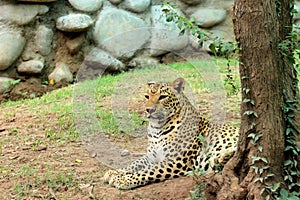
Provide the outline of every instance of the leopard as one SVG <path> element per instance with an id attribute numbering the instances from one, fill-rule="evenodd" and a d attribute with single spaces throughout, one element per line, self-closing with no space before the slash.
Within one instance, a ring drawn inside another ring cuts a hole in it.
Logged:
<path id="1" fill-rule="evenodd" d="M 114 170 L 109 170 L 104 174 L 103 181 L 116 188 L 124 190 L 131 189 L 153 183 L 161 182 L 165 180 L 189 175 L 189 173 L 200 169 L 206 172 L 213 172 L 216 166 L 224 165 L 236 151 L 237 147 L 239 128 L 225 124 L 214 123 L 208 120 L 196 109 L 185 95 L 183 91 L 186 83 L 182 76 L 171 82 L 157 82 L 151 81 L 146 84 L 145 107 L 145 114 L 149 121 L 147 132 L 148 143 L 146 153 L 141 157 L 130 164 L 126 167 Z"/>

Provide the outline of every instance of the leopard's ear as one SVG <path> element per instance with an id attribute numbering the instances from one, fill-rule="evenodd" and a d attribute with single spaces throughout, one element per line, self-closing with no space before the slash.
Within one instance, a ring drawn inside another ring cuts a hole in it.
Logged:
<path id="1" fill-rule="evenodd" d="M 178 93 L 182 93 L 184 89 L 185 84 L 185 80 L 184 79 L 180 77 L 181 78 L 178 78 L 172 83 L 173 87 Z"/>
<path id="2" fill-rule="evenodd" d="M 153 81 L 149 81 L 146 86 L 148 90 L 150 87 L 150 85 L 157 84 Z"/>

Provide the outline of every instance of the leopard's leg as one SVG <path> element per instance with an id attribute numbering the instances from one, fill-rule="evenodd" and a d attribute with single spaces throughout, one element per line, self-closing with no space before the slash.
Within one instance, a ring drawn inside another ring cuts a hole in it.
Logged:
<path id="1" fill-rule="evenodd" d="M 187 175 L 188 171 L 190 171 L 194 169 L 194 165 L 197 159 L 193 158 L 191 163 L 191 160 L 187 158 L 182 159 L 184 160 L 179 159 L 175 160 L 167 160 L 151 166 L 147 169 L 141 170 L 134 173 L 121 174 L 113 177 L 110 184 L 114 186 L 119 189 L 131 189 L 136 187 L 145 185 L 151 183 L 159 182 L 167 179 L 176 178 L 178 177 Z"/>
<path id="2" fill-rule="evenodd" d="M 150 154 L 148 153 L 146 154 L 140 158 L 136 160 L 131 163 L 127 167 L 120 169 L 123 171 L 127 171 L 132 173 L 148 168 L 152 165 L 156 163 L 151 159 L 152 158 L 148 155 Z"/>
<path id="3" fill-rule="evenodd" d="M 200 153 L 197 159 L 199 165 L 198 167 L 203 170 L 207 173 L 209 173 L 213 171 L 220 171 L 224 168 L 223 167 L 227 162 L 234 154 L 236 150 L 236 147 L 234 146 L 230 147 L 217 151 L 211 146 L 206 149 L 203 149 Z"/>

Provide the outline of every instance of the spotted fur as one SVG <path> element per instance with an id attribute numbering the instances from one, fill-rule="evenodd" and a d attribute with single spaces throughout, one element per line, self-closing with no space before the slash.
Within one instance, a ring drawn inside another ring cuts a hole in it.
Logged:
<path id="1" fill-rule="evenodd" d="M 105 173 L 104 180 L 119 189 L 129 189 L 148 184 L 187 175 L 188 172 L 199 168 L 209 171 L 213 170 L 216 165 L 223 164 L 235 153 L 238 136 L 238 129 L 230 126 L 214 124 L 206 120 L 189 101 L 183 92 L 185 82 L 183 78 L 178 78 L 172 83 L 160 83 L 150 82 L 147 84 L 146 105 L 146 112 L 149 119 L 148 134 L 148 144 L 147 153 L 141 158 L 133 162 L 125 168 L 116 170 L 110 170 Z"/>

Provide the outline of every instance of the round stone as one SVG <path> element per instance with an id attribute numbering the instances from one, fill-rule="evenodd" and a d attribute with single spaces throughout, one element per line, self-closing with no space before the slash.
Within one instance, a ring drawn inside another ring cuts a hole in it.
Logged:
<path id="1" fill-rule="evenodd" d="M 88 15 L 84 14 L 68 14 L 70 15 L 63 16 L 57 19 L 56 24 L 56 28 L 62 31 L 69 32 L 82 32 L 87 30 L 92 26 L 93 22 L 92 18 Z"/>
<path id="2" fill-rule="evenodd" d="M 23 73 L 32 74 L 36 74 L 41 73 L 41 72 L 44 67 L 44 63 L 42 61 L 36 60 L 29 60 L 31 61 L 26 61 L 21 63 L 18 67 L 18 72 Z"/>
<path id="3" fill-rule="evenodd" d="M 200 8 L 202 9 L 199 9 L 194 13 L 190 16 L 193 17 L 194 17 L 201 27 L 205 28 L 209 28 L 214 26 L 220 23 L 226 19 L 226 11 L 222 9 Z"/>
<path id="4" fill-rule="evenodd" d="M 35 40 L 36 47 L 39 53 L 44 56 L 48 55 L 51 51 L 51 48 L 53 36 L 53 31 L 45 26 L 44 25 L 40 25 L 37 30 Z"/>
<path id="5" fill-rule="evenodd" d="M 73 80 L 73 76 L 68 67 L 65 63 L 61 62 L 57 63 L 56 62 L 56 66 L 54 70 L 48 77 L 48 78 L 51 82 L 51 79 L 55 80 L 55 82 L 59 82 L 64 80 L 68 82 L 72 82 Z"/>

